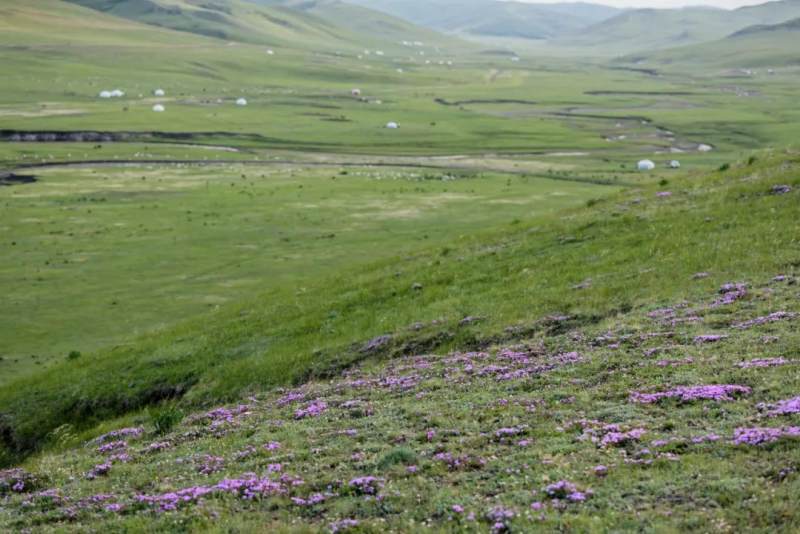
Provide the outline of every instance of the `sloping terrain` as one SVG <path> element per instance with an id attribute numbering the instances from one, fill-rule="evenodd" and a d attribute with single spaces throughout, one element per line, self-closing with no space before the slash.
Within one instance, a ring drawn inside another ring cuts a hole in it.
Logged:
<path id="1" fill-rule="evenodd" d="M 112 15 L 148 24 L 223 40 L 277 46 L 290 46 L 296 49 L 345 47 L 350 49 L 390 42 L 402 34 L 406 40 L 417 41 L 455 42 L 434 33 L 381 13 L 336 2 L 322 2 L 302 3 L 280 0 L 219 0 L 209 1 L 187 0 L 64 0 Z"/>
<path id="2" fill-rule="evenodd" d="M 690 296 L 697 288 L 706 291 L 731 279 L 750 279 L 790 267 L 797 259 L 796 191 L 798 179 L 796 156 L 783 156 L 761 165 L 743 165 L 732 171 L 685 179 L 671 186 L 671 194 L 656 195 L 656 189 L 637 190 L 582 210 L 516 224 L 493 235 L 467 237 L 458 245 L 385 261 L 297 289 L 277 289 L 257 298 L 106 351 L 61 363 L 0 389 L 0 432 L 7 454 L 24 453 L 41 445 L 50 431 L 64 424 L 84 426 L 169 398 L 182 397 L 188 405 L 239 397 L 244 391 L 297 382 L 375 354 L 367 341 L 385 335 L 392 336 L 374 352 L 384 354 L 455 347 L 464 350 L 504 336 L 504 329 L 513 324 L 527 324 L 553 312 L 575 315 L 590 323 L 626 311 Z M 684 282 L 700 270 L 714 273 L 700 285 Z M 463 329 L 457 325 L 467 316 L 487 318 Z M 772 186 L 789 185 L 788 194 L 773 194 Z M 408 325 L 432 323 L 431 328 L 408 329 Z"/>
<path id="3" fill-rule="evenodd" d="M 800 65 L 800 54 L 796 49 L 796 43 L 800 42 L 800 17 L 780 24 L 750 26 L 720 40 L 702 44 L 661 51 L 646 55 L 637 55 L 633 58 L 625 58 L 638 63 L 656 66 L 712 66 L 720 69 L 767 68 L 789 67 Z"/>
<path id="4" fill-rule="evenodd" d="M 515 37 L 529 39 L 546 39 L 572 32 L 616 15 L 620 10 L 603 5 L 579 3 L 565 4 L 536 4 L 490 0 L 349 0 L 354 3 L 389 13 L 426 27 L 450 33 L 478 36 L 503 37 Z"/>
<path id="5" fill-rule="evenodd" d="M 753 25 L 762 24 L 777 24 L 800 16 L 800 0 L 782 0 L 734 10 L 727 10 L 702 7 L 690 7 L 678 9 L 642 9 L 625 12 L 615 17 L 584 29 L 578 34 L 565 37 L 557 42 L 567 46 L 602 47 L 612 53 L 632 53 L 656 49 L 670 48 L 716 40 Z"/>
<path id="6" fill-rule="evenodd" d="M 127 351 L 97 355 L 79 364 L 87 372 L 81 379 L 68 365 L 58 371 L 60 383 L 75 386 L 48 402 L 46 378 L 19 384 L 3 391 L 5 442 L 62 425 L 47 435 L 50 450 L 0 474 L 0 526 L 7 530 L 607 531 L 647 528 L 655 531 L 794 531 L 800 526 L 794 499 L 800 487 L 800 248 L 796 206 L 800 186 L 800 156 L 792 151 L 761 154 L 732 168 L 659 186 L 647 186 L 565 214 L 559 220 L 539 221 L 449 251 L 416 255 L 338 279 L 272 309 L 268 295 L 227 315 L 140 344 L 150 356 L 151 398 L 135 397 L 145 377 L 143 363 Z M 206 400 L 210 406 L 184 418 L 179 404 L 167 403 L 148 412 L 134 411 L 160 392 L 188 393 L 185 403 Z M 252 347 L 257 335 L 291 347 L 291 358 L 277 359 L 275 352 L 235 356 L 231 350 Z M 376 336 L 333 352 L 327 342 L 359 317 L 373 319 L 349 332 Z M 92 415 L 135 412 L 84 432 L 79 423 Z M 204 376 L 198 367 L 197 338 L 217 348 Z M 279 311 L 284 335 L 270 332 L 266 315 Z M 297 387 L 269 392 L 257 391 L 270 382 L 291 381 Z M 236 404 L 214 406 L 224 382 Z M 315 341 L 300 350 L 285 327 Z"/>
<path id="7" fill-rule="evenodd" d="M 417 44 L 456 47 L 462 50 L 469 50 L 470 44 L 447 37 L 438 32 L 423 28 L 405 20 L 368 7 L 356 5 L 339 0 L 246 0 L 249 2 L 265 6 L 271 6 L 286 11 L 303 13 L 333 26 L 347 30 L 358 36 L 362 36 L 361 45 L 374 45 L 380 43 L 384 48 L 388 44 L 396 45 L 406 43 L 406 46 Z"/>

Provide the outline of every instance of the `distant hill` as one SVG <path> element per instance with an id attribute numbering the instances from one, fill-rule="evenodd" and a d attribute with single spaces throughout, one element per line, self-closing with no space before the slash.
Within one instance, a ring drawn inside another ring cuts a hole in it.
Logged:
<path id="1" fill-rule="evenodd" d="M 549 39 L 575 31 L 619 14 L 620 10 L 608 6 L 584 3 L 550 4 L 536 4 L 490 0 L 347 0 L 352 3 L 379 10 L 429 28 L 449 33 L 491 37 L 511 37 L 531 39 Z"/>
<path id="2" fill-rule="evenodd" d="M 800 65 L 800 17 L 780 24 L 768 25 L 754 25 L 738 31 L 725 38 L 712 42 L 659 51 L 645 55 L 638 54 L 624 59 L 624 61 L 655 66 L 675 65 L 680 66 L 699 66 L 723 68 L 758 68 L 779 67 L 793 65 Z"/>
<path id="3" fill-rule="evenodd" d="M 781 23 L 800 16 L 800 0 L 785 0 L 732 10 L 726 10 L 704 7 L 691 7 L 679 9 L 640 9 L 626 12 L 586 28 L 579 32 L 559 39 L 557 43 L 571 46 L 602 47 L 611 52 L 622 53 L 670 48 L 717 40 L 754 25 L 769 25 Z"/>
<path id="4" fill-rule="evenodd" d="M 404 40 L 438 42 L 453 41 L 435 33 L 382 13 L 336 1 L 252 0 L 64 0 L 66 1 L 119 17 L 147 24 L 224 40 L 279 46 L 284 45 L 296 48 L 345 47 L 357 48 Z"/>
<path id="5" fill-rule="evenodd" d="M 400 42 L 421 42 L 437 45 L 455 44 L 455 40 L 444 36 L 440 33 L 414 24 L 402 18 L 377 10 L 337 0 L 245 0 L 258 5 L 308 15 L 333 26 L 350 31 L 357 35 L 366 36 L 374 40 Z M 460 43 L 461 47 L 466 43 Z"/>

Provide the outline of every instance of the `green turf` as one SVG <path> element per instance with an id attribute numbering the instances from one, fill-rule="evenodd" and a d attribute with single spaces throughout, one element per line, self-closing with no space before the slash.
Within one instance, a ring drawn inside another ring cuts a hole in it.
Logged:
<path id="1" fill-rule="evenodd" d="M 70 351 L 86 352 L 130 341 L 139 334 L 173 324 L 260 291 L 279 287 L 298 288 L 353 266 L 409 252 L 420 246 L 446 246 L 485 228 L 540 216 L 614 192 L 617 188 L 562 180 L 466 171 L 431 169 L 339 167 L 305 169 L 292 165 L 240 166 L 232 163 L 224 167 L 142 167 L 122 168 L 85 167 L 42 171 L 35 186 L 0 188 L 3 267 L 0 272 L 5 304 L 0 311 L 0 336 L 3 340 L 0 383 L 5 383 L 51 360 L 63 360 Z"/>
<path id="2" fill-rule="evenodd" d="M 328 284 L 290 295 L 275 292 L 120 351 L 75 359 L 3 393 L 2 402 L 24 417 L 5 421 L 17 440 L 65 423 L 47 436 L 48 451 L 27 460 L 22 473 L 2 473 L 0 527 L 44 531 L 159 530 L 318 532 L 345 518 L 358 522 L 355 532 L 402 531 L 627 531 L 645 529 L 659 532 L 714 531 L 792 532 L 799 522 L 792 500 L 798 489 L 796 437 L 759 445 L 734 444 L 737 429 L 796 425 L 798 415 L 771 415 L 770 404 L 797 395 L 798 248 L 797 195 L 800 155 L 781 151 L 739 163 L 725 172 L 697 175 L 668 184 L 671 196 L 658 196 L 656 187 L 645 187 L 488 236 L 356 270 Z M 635 402 L 632 393 L 713 384 L 742 386 L 744 392 L 718 400 Z M 168 394 L 175 387 L 193 387 L 181 404 L 166 403 L 158 410 L 135 412 L 144 398 Z M 585 493 L 583 501 L 555 500 L 546 487 L 564 479 Z M 226 397 L 240 400 L 225 411 L 188 413 L 193 402 Z M 309 364 L 319 374 L 293 391 L 263 391 L 263 386 L 306 376 Z M 747 289 L 729 304 L 721 303 L 721 284 L 744 283 Z M 270 481 L 251 495 L 230 488 L 255 475 Z M 126 425 L 141 427 L 139 435 L 86 440 Z M 87 430 L 90 418 L 133 410 L 132 414 Z M 362 343 L 378 333 L 393 335 L 364 352 Z M 790 315 L 748 326 L 748 321 L 780 311 Z M 774 367 L 740 367 L 757 358 L 770 358 Z M 178 500 L 174 509 L 161 510 L 151 498 Z M 727 336 L 705 344 L 696 338 L 710 333 Z M 305 411 L 313 402 L 325 402 L 320 415 Z M 772 192 L 779 183 L 795 188 L 785 195 Z M 486 350 L 482 353 L 448 353 L 449 348 Z M 46 415 L 61 407 L 57 422 Z"/>
<path id="3" fill-rule="evenodd" d="M 38 176 L 39 182 L 0 189 L 0 282 L 5 304 L 0 311 L 0 429 L 5 463 L 49 443 L 51 431 L 66 423 L 76 431 L 175 396 L 191 408 L 327 374 L 367 356 L 359 349 L 374 336 L 394 334 L 388 354 L 473 347 L 502 335 L 507 326 L 559 311 L 576 313 L 588 322 L 695 291 L 686 281 L 694 271 L 714 270 L 714 284 L 741 276 L 754 279 L 796 261 L 794 198 L 767 195 L 774 179 L 797 185 L 794 156 L 780 152 L 800 136 L 800 112 L 794 104 L 800 71 L 786 66 L 774 75 L 739 76 L 726 65 L 684 61 L 656 66 L 569 56 L 559 58 L 465 43 L 334 2 L 257 7 L 240 2 L 156 2 L 181 8 L 164 28 L 147 13 L 95 10 L 56 0 L 0 1 L 0 134 L 0 169 Z M 124 141 L 33 142 L 25 136 L 54 132 L 108 132 Z M 467 315 L 487 317 L 472 330 L 461 330 L 455 325 Z M 741 58 L 767 66 L 774 58 L 771 49 Z M 635 172 L 637 160 L 654 159 L 659 169 L 649 174 Z M 405 329 L 412 324 L 437 320 L 443 326 L 421 333 Z M 765 147 L 779 151 L 749 165 L 746 157 Z M 100 90 L 124 89 L 123 99 L 99 99 Z M 232 9 L 213 25 L 209 13 L 224 4 Z M 734 173 L 708 174 L 736 161 L 744 162 Z M 676 191 L 669 200 L 653 201 L 660 188 Z M 682 161 L 678 172 L 665 169 L 671 159 Z M 223 24 L 225 36 L 206 31 Z M 592 278 L 587 291 L 572 290 Z"/>

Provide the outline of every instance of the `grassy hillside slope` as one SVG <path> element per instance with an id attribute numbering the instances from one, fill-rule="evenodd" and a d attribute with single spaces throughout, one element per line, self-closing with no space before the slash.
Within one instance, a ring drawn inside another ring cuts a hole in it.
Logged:
<path id="1" fill-rule="evenodd" d="M 623 312 L 698 295 L 731 280 L 749 280 L 792 267 L 798 260 L 796 193 L 799 178 L 797 156 L 780 153 L 769 159 L 707 176 L 692 176 L 667 186 L 672 195 L 656 195 L 657 188 L 644 188 L 574 211 L 515 224 L 492 235 L 467 236 L 450 246 L 375 263 L 371 268 L 352 271 L 299 289 L 275 290 L 249 301 L 125 345 L 62 363 L 29 378 L 16 381 L 0 390 L 0 433 L 8 456 L 41 446 L 51 431 L 64 423 L 82 427 L 170 398 L 182 398 L 187 405 L 203 405 L 265 388 L 300 382 L 374 355 L 478 347 L 490 340 L 518 336 L 505 328 L 516 323 L 524 332 L 544 315 L 555 313 L 574 315 L 579 323 L 590 324 Z M 704 270 L 713 274 L 706 280 L 689 284 L 693 274 Z M 787 184 L 795 189 L 787 194 L 772 194 L 772 187 Z M 485 319 L 459 328 L 459 322 L 468 316 Z"/>
<path id="2" fill-rule="evenodd" d="M 721 69 L 766 68 L 795 67 L 800 64 L 800 56 L 795 45 L 800 37 L 800 17 L 780 24 L 750 26 L 718 41 L 656 52 L 648 55 L 637 55 L 633 58 L 625 58 L 639 64 L 672 68 L 706 66 Z"/>
<path id="3" fill-rule="evenodd" d="M 678 9 L 642 9 L 625 12 L 615 17 L 584 29 L 575 35 L 566 37 L 558 43 L 568 46 L 604 47 L 608 52 L 633 53 L 656 49 L 671 48 L 720 39 L 730 34 L 752 25 L 781 23 L 800 16 L 800 0 L 784 0 L 731 10 L 726 10 L 703 7 L 690 7 Z"/>
<path id="4" fill-rule="evenodd" d="M 423 26 L 445 32 L 475 36 L 514 37 L 529 39 L 547 39 L 571 32 L 614 16 L 620 11 L 611 7 L 595 4 L 575 3 L 560 5 L 488 0 L 349 0 L 354 3 L 386 12 Z"/>
<path id="5" fill-rule="evenodd" d="M 188 0 L 65 0 L 119 17 L 218 39 L 276 46 L 289 46 L 299 49 L 322 48 L 343 48 L 348 49 L 374 46 L 376 44 L 399 46 L 401 39 L 455 44 L 453 40 L 381 13 L 336 2 L 299 3 L 280 0 L 273 1 L 217 0 L 210 2 L 195 2 Z"/>
<path id="6" fill-rule="evenodd" d="M 49 437 L 50 451 L 32 458 L 20 470 L 0 471 L 0 526 L 10 530 L 89 530 L 334 531 L 501 531 L 514 530 L 795 531 L 800 523 L 793 497 L 800 488 L 798 381 L 800 233 L 796 213 L 800 171 L 800 153 L 775 151 L 724 171 L 618 195 L 554 218 L 529 222 L 449 248 L 385 262 L 294 295 L 270 295 L 122 351 L 100 354 L 2 391 L 4 441 L 18 444 L 62 423 Z M 244 395 L 237 404 L 182 417 L 176 404 L 132 414 L 83 434 L 80 428 L 94 418 L 120 414 L 171 393 L 185 395 L 183 406 Z M 298 389 L 264 392 L 264 386 L 291 382 Z"/>

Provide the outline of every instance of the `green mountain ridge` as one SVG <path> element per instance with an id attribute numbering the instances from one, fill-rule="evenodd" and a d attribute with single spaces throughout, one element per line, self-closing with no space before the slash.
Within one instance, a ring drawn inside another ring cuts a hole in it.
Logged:
<path id="1" fill-rule="evenodd" d="M 618 9 L 602 5 L 583 3 L 553 4 L 538 4 L 489 0 L 350 0 L 354 3 L 389 13 L 420 25 L 449 33 L 477 36 L 498 37 L 516 37 L 530 39 L 547 39 L 577 30 L 587 25 L 598 22 L 619 13 Z"/>
<path id="2" fill-rule="evenodd" d="M 625 12 L 617 16 L 581 30 L 579 35 L 569 35 L 556 41 L 565 46 L 603 47 L 610 53 L 630 53 L 675 47 L 717 40 L 754 25 L 781 23 L 800 16 L 800 3 L 796 0 L 782 0 L 734 10 L 727 10 L 703 7 L 691 7 L 676 9 L 642 9 Z"/>
<path id="3" fill-rule="evenodd" d="M 297 2 L 281 0 L 216 0 L 212 1 L 192 0 L 65 0 L 97 11 L 147 24 L 218 39 L 254 44 L 278 46 L 290 46 L 297 49 L 327 47 L 338 47 L 356 49 L 394 42 L 397 47 L 402 39 L 432 43 L 457 45 L 457 42 L 388 15 L 338 2 Z"/>
<path id="4" fill-rule="evenodd" d="M 717 41 L 664 50 L 649 54 L 638 54 L 622 59 L 623 62 L 632 62 L 642 66 L 666 67 L 679 69 L 683 67 L 693 67 L 704 65 L 719 69 L 737 69 L 774 68 L 800 65 L 800 55 L 794 46 L 800 38 L 800 17 L 789 21 L 771 25 L 759 25 L 749 26 Z"/>

